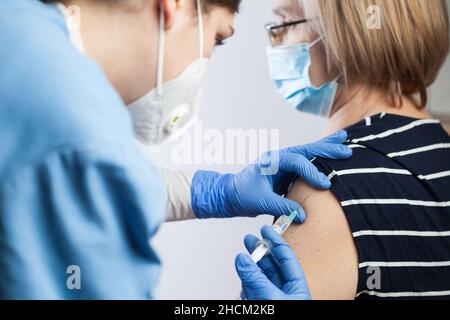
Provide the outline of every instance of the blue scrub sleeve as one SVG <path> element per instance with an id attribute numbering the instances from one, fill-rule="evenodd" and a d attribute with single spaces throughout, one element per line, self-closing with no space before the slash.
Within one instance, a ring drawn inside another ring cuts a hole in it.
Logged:
<path id="1" fill-rule="evenodd" d="M 0 183 L 0 253 L 0 299 L 150 299 L 154 297 L 161 262 L 149 242 L 163 220 L 166 201 L 163 180 L 158 170 L 149 162 L 145 160 L 134 146 L 120 145 L 92 145 L 59 150 L 48 154 L 44 159 L 10 174 L 9 178 Z"/>

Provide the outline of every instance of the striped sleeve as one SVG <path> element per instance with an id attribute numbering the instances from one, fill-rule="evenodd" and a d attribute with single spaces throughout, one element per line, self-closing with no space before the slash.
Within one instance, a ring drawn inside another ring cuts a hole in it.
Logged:
<path id="1" fill-rule="evenodd" d="M 410 121 L 409 119 L 387 116 L 387 122 L 373 117 L 348 130 L 351 137 L 349 145 L 355 153 L 351 159 L 343 161 L 316 159 L 313 163 L 332 180 L 332 191 L 340 202 L 350 227 L 359 255 L 359 278 L 357 299 L 450 299 L 450 145 L 448 135 L 443 135 L 437 120 L 424 120 Z"/>

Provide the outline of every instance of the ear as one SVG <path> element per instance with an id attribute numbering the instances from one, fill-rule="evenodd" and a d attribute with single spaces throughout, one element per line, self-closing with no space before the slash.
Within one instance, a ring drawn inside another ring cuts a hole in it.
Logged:
<path id="1" fill-rule="evenodd" d="M 181 0 L 160 0 L 160 5 L 159 9 L 163 9 L 165 20 L 165 29 L 166 31 L 172 28 L 174 24 L 176 10 L 180 8 L 183 1 Z"/>

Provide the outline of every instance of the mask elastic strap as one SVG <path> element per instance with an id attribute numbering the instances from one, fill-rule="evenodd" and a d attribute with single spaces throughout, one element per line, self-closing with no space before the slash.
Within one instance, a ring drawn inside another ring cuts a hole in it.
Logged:
<path id="1" fill-rule="evenodd" d="M 163 83 L 164 69 L 164 65 L 165 31 L 164 29 L 165 25 L 165 18 L 164 11 L 162 6 L 161 4 L 160 14 L 159 37 L 158 61 L 157 72 L 157 79 L 156 92 L 158 97 L 161 97 L 163 94 Z"/>
<path id="2" fill-rule="evenodd" d="M 197 9 L 199 25 L 199 55 L 200 59 L 203 59 L 204 57 L 205 44 L 204 43 L 204 23 L 202 11 L 201 2 L 200 0 L 197 0 Z"/>
<path id="3" fill-rule="evenodd" d="M 164 31 L 165 23 L 165 17 L 163 8 L 161 5 L 160 14 L 159 39 L 158 60 L 157 73 L 157 77 L 156 92 L 158 97 L 163 96 L 163 87 L 164 65 L 165 37 L 165 29 Z M 197 7 L 199 26 L 199 55 L 200 59 L 204 59 L 204 51 L 205 47 L 204 36 L 204 23 L 201 4 L 200 0 L 197 0 Z"/>
<path id="4" fill-rule="evenodd" d="M 320 37 L 318 38 L 314 41 L 311 43 L 310 43 L 309 47 L 311 48 L 313 47 L 321 41 L 322 41 L 322 36 L 318 36 Z"/>

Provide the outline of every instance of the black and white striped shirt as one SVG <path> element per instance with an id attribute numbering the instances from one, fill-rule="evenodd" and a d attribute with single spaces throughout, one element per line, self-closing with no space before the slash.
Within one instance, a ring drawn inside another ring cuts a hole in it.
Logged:
<path id="1" fill-rule="evenodd" d="M 359 254 L 359 281 L 357 298 L 362 299 L 378 298 L 399 299 L 425 298 L 440 299 L 450 299 L 450 138 L 437 120 L 420 120 L 394 115 L 381 114 L 371 117 L 347 129 L 349 134 L 349 144 L 354 152 L 353 158 L 345 161 L 338 161 L 318 159 L 314 162 L 320 170 L 332 178 L 332 190 L 340 201 L 352 231 Z M 378 280 L 372 276 L 379 276 Z"/>

